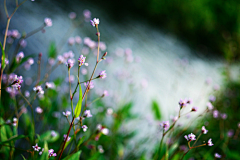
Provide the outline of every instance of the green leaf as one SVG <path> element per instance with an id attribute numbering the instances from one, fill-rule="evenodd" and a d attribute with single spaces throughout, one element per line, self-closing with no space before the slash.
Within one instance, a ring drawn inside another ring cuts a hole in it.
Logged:
<path id="1" fill-rule="evenodd" d="M 81 150 L 79 151 L 64 158 L 63 160 L 79 160 L 81 152 Z"/>
<path id="2" fill-rule="evenodd" d="M 45 140 L 44 143 L 44 150 L 41 156 L 40 155 L 40 160 L 47 160 L 48 158 L 49 153 L 48 152 L 48 144 Z"/>
<path id="3" fill-rule="evenodd" d="M 85 136 L 84 136 L 81 138 L 80 139 L 78 142 L 77 147 L 81 147 L 80 146 L 83 142 L 85 138 Z"/>
<path id="4" fill-rule="evenodd" d="M 159 108 L 160 108 L 158 104 L 154 99 L 152 102 L 152 108 L 151 108 L 154 115 L 154 117 L 156 120 L 160 120 L 161 118 L 161 114 Z"/>
<path id="5" fill-rule="evenodd" d="M 94 160 L 99 159 L 99 157 L 100 153 L 98 152 L 96 153 L 95 153 L 88 158 L 87 160 Z"/>
<path id="6" fill-rule="evenodd" d="M 48 56 L 52 58 L 56 58 L 57 52 L 57 50 L 55 42 L 51 42 L 48 50 Z"/>
<path id="7" fill-rule="evenodd" d="M 229 152 L 226 152 L 227 156 L 227 158 L 232 159 L 239 159 L 240 155 L 240 153 L 237 151 L 230 151 L 229 149 Z"/>
<path id="8" fill-rule="evenodd" d="M 27 160 L 26 159 L 21 153 L 21 155 L 23 159 L 23 160 Z"/>
<path id="9" fill-rule="evenodd" d="M 179 160 L 180 158 L 180 154 L 175 154 L 173 158 L 171 159 L 174 160 Z"/>
<path id="10" fill-rule="evenodd" d="M 60 136 L 58 132 L 54 132 L 56 133 L 56 136 L 53 137 L 51 133 L 52 131 L 50 131 L 50 130 L 46 132 L 41 135 L 40 138 L 41 141 L 45 141 L 49 143 L 50 143 L 54 142 L 58 140 Z"/>
<path id="11" fill-rule="evenodd" d="M 1 142 L 0 141 L 0 145 L 11 142 L 12 141 L 13 141 L 23 138 L 28 137 L 24 135 L 18 135 L 20 136 L 15 135 L 17 136 L 14 136 L 5 141 Z"/>
<path id="12" fill-rule="evenodd" d="M 82 100 L 82 91 L 80 81 L 79 84 L 79 100 L 77 104 L 74 112 L 74 116 L 77 117 L 79 116 L 81 112 Z"/>
<path id="13" fill-rule="evenodd" d="M 177 141 L 176 143 L 172 145 L 169 149 L 169 157 L 171 157 L 176 151 L 177 148 L 178 150 L 179 145 Z"/>
<path id="14" fill-rule="evenodd" d="M 2 61 L 1 68 L 4 68 L 5 64 L 5 52 L 3 48 L 1 41 L 0 44 L 2 52 Z"/>
<path id="15" fill-rule="evenodd" d="M 1 153 L 3 153 L 3 156 L 1 156 L 1 158 L 6 159 L 8 159 L 10 151 L 10 148 L 5 146 L 1 146 L 0 150 L 0 155 L 2 155 Z M 0 136 L 0 141 L 3 142 L 1 141 L 6 141 L 8 140 L 7 135 L 7 134 L 6 130 L 5 125 L 1 126 L 0 131 L 1 129 Z M 0 124 L 2 125 L 3 124 L 6 122 L 0 117 Z"/>

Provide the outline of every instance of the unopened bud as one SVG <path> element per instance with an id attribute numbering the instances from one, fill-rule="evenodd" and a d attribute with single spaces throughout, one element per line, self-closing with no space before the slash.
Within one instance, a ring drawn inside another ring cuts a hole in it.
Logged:
<path id="1" fill-rule="evenodd" d="M 100 32 L 97 32 L 96 35 L 99 36 L 100 36 Z"/>
<path id="2" fill-rule="evenodd" d="M 107 56 L 107 52 L 105 52 L 102 57 L 101 59 L 105 59 L 105 56 Z"/>

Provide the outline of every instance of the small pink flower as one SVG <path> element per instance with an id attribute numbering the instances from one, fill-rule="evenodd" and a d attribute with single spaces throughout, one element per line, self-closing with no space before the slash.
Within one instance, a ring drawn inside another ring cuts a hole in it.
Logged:
<path id="1" fill-rule="evenodd" d="M 107 115 L 112 115 L 113 113 L 113 109 L 112 108 L 108 108 L 107 111 Z"/>
<path id="2" fill-rule="evenodd" d="M 80 67 L 85 64 L 85 66 L 88 66 L 88 64 L 87 63 L 85 63 L 85 59 L 87 58 L 82 55 L 78 58 L 78 62 Z M 86 65 L 87 64 L 87 65 Z"/>
<path id="3" fill-rule="evenodd" d="M 165 132 L 166 131 L 168 130 L 170 126 L 169 121 L 163 121 L 162 124 L 161 124 Z"/>
<path id="4" fill-rule="evenodd" d="M 88 127 L 85 125 L 82 126 L 84 132 L 86 132 Z"/>
<path id="5" fill-rule="evenodd" d="M 214 110 L 213 112 L 213 116 L 214 118 L 218 118 L 219 115 L 219 111 L 218 110 Z"/>
<path id="6" fill-rule="evenodd" d="M 10 34 L 12 37 L 13 38 L 20 38 L 21 36 L 22 35 L 18 32 L 19 31 L 15 29 L 9 32 L 9 36 Z"/>
<path id="7" fill-rule="evenodd" d="M 13 124 L 13 126 L 17 126 L 18 121 L 17 118 L 14 117 L 13 120 L 12 126 Z"/>
<path id="8" fill-rule="evenodd" d="M 211 102 L 208 102 L 207 105 L 208 110 L 212 110 L 214 108 Z"/>
<path id="9" fill-rule="evenodd" d="M 55 82 L 46 82 L 45 84 L 45 88 L 46 88 L 49 89 L 47 88 L 54 89 L 56 87 L 54 83 Z"/>
<path id="10" fill-rule="evenodd" d="M 75 38 L 75 42 L 78 44 L 81 44 L 82 42 L 82 40 L 80 36 L 76 36 Z"/>
<path id="11" fill-rule="evenodd" d="M 36 145 L 35 146 L 31 146 L 33 147 L 35 151 L 39 151 L 41 148 L 41 146 L 40 148 L 36 142 Z"/>
<path id="12" fill-rule="evenodd" d="M 206 130 L 205 126 L 202 126 L 202 132 L 203 134 L 207 134 L 208 130 Z"/>
<path id="13" fill-rule="evenodd" d="M 68 16 L 69 16 L 70 19 L 75 19 L 77 15 L 76 14 L 75 12 L 70 12 Z"/>
<path id="14" fill-rule="evenodd" d="M 51 136 L 54 137 L 58 136 L 57 135 L 57 134 L 53 129 L 51 132 Z"/>
<path id="15" fill-rule="evenodd" d="M 179 103 L 180 107 L 180 109 L 181 109 L 186 106 L 187 102 L 184 100 L 180 99 Z"/>
<path id="16" fill-rule="evenodd" d="M 44 93 L 44 92 L 41 86 L 37 86 L 32 89 L 38 94 L 41 95 L 45 94 Z"/>
<path id="17" fill-rule="evenodd" d="M 22 59 L 23 57 L 24 59 L 24 53 L 23 52 L 19 52 L 16 56 L 16 60 L 18 64 Z"/>
<path id="18" fill-rule="evenodd" d="M 84 114 L 83 117 L 86 118 L 92 117 L 90 110 L 86 110 L 85 112 L 84 110 Z"/>
<path id="19" fill-rule="evenodd" d="M 44 148 L 41 149 L 43 150 L 39 152 L 39 155 L 43 155 L 42 154 L 44 150 Z"/>
<path id="20" fill-rule="evenodd" d="M 64 136 L 64 142 L 66 139 L 67 135 L 65 133 Z M 69 135 L 67 141 L 67 142 L 70 141 L 71 137 Z"/>
<path id="21" fill-rule="evenodd" d="M 98 25 L 99 25 L 100 22 L 98 18 L 94 18 L 93 20 L 90 20 L 92 26 L 95 27 Z"/>
<path id="22" fill-rule="evenodd" d="M 70 111 L 65 111 L 67 112 L 63 112 L 63 115 L 67 117 L 72 114 L 71 113 Z"/>
<path id="23" fill-rule="evenodd" d="M 108 96 L 109 94 L 107 90 L 104 90 L 103 93 L 102 97 Z"/>
<path id="24" fill-rule="evenodd" d="M 217 153 L 215 153 L 214 156 L 216 158 L 221 158 L 221 155 Z"/>
<path id="25" fill-rule="evenodd" d="M 75 59 L 68 59 L 66 63 L 66 65 L 69 69 L 73 67 L 75 61 L 73 60 Z"/>
<path id="26" fill-rule="evenodd" d="M 208 146 L 213 146 L 215 144 L 212 143 L 212 139 L 209 139 L 207 143 Z"/>
<path id="27" fill-rule="evenodd" d="M 226 113 L 222 113 L 224 114 L 221 114 L 221 118 L 225 120 L 227 118 L 227 114 Z"/>
<path id="28" fill-rule="evenodd" d="M 104 71 L 101 71 L 98 77 L 103 79 L 107 77 L 105 69 Z"/>
<path id="29" fill-rule="evenodd" d="M 75 44 L 75 38 L 74 37 L 70 37 L 68 40 L 68 44 L 71 46 Z"/>
<path id="30" fill-rule="evenodd" d="M 20 46 L 23 48 L 25 48 L 27 45 L 27 41 L 23 39 L 22 38 L 19 42 Z"/>
<path id="31" fill-rule="evenodd" d="M 98 150 L 100 153 L 104 153 L 103 147 L 100 145 L 98 145 Z"/>
<path id="32" fill-rule="evenodd" d="M 65 62 L 65 58 L 61 55 L 57 55 L 59 56 L 57 58 L 59 63 L 64 63 Z"/>
<path id="33" fill-rule="evenodd" d="M 107 135 L 109 134 L 109 129 L 105 128 L 104 128 L 101 130 L 102 134 Z"/>
<path id="34" fill-rule="evenodd" d="M 86 19 L 90 19 L 91 17 L 91 12 L 89 10 L 85 9 L 83 12 L 83 14 Z"/>
<path id="35" fill-rule="evenodd" d="M 55 154 L 53 149 L 51 149 L 47 152 L 49 152 L 49 157 L 53 157 L 52 156 L 56 157 L 57 156 L 56 152 Z"/>
<path id="36" fill-rule="evenodd" d="M 39 107 L 38 107 L 34 110 L 39 114 L 41 114 L 43 111 L 43 109 Z"/>
<path id="37" fill-rule="evenodd" d="M 185 139 L 190 142 L 196 140 L 196 136 L 192 133 L 188 135 L 185 135 L 184 137 Z"/>
<path id="38" fill-rule="evenodd" d="M 45 18 L 44 21 L 45 26 L 47 27 L 51 27 L 52 25 L 52 20 L 49 18 Z"/>
<path id="39" fill-rule="evenodd" d="M 94 88 L 93 82 L 91 80 L 90 85 L 88 81 L 87 84 L 85 81 L 84 85 L 90 89 Z"/>
<path id="40" fill-rule="evenodd" d="M 19 78 L 16 74 L 15 77 L 15 78 L 12 84 L 12 86 L 16 88 L 18 90 L 20 90 L 22 82 L 23 82 L 22 76 L 19 76 Z"/>

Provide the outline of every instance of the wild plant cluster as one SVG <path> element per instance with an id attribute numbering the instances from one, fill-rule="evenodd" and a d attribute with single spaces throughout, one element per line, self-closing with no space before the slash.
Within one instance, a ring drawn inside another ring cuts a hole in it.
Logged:
<path id="1" fill-rule="evenodd" d="M 159 124 L 158 128 L 160 131 L 160 141 L 155 144 L 154 150 L 150 151 L 139 147 L 152 137 L 145 137 L 140 141 L 135 143 L 134 147 L 130 147 L 131 139 L 137 135 L 136 130 L 123 130 L 123 124 L 139 118 L 130 111 L 134 103 L 125 100 L 123 104 L 118 104 L 117 108 L 105 107 L 108 105 L 102 100 L 109 95 L 107 90 L 97 90 L 97 94 L 91 91 L 99 86 L 94 85 L 94 81 L 104 81 L 107 76 L 106 69 L 96 73 L 97 67 L 109 57 L 106 51 L 106 44 L 100 40 L 100 22 L 99 18 L 91 18 L 91 13 L 88 9 L 83 11 L 83 15 L 81 20 L 77 20 L 77 16 L 75 12 L 71 12 L 68 16 L 73 22 L 76 29 L 85 23 L 89 27 L 93 27 L 96 31 L 96 41 L 86 37 L 83 39 L 79 36 L 72 37 L 62 40 L 60 45 L 50 44 L 47 62 L 45 63 L 43 59 L 43 53 L 35 54 L 26 56 L 22 50 L 28 44 L 26 40 L 29 37 L 34 35 L 39 32 L 45 33 L 53 24 L 51 18 L 45 18 L 42 25 L 38 28 L 30 32 L 21 34 L 18 30 L 10 29 L 10 23 L 12 18 L 20 6 L 24 4 L 27 0 L 25 0 L 20 3 L 16 0 L 16 9 L 10 14 L 6 4 L 6 0 L 4 0 L 4 6 L 7 19 L 3 42 L 1 44 L 1 52 L 0 99 L 1 97 L 0 110 L 0 154 L 2 159 L 38 159 L 42 160 L 49 159 L 84 159 L 93 160 L 98 159 L 102 160 L 107 159 L 152 159 L 156 160 L 167 159 L 223 159 L 231 157 L 235 153 L 235 157 L 239 157 L 235 152 L 228 153 L 229 145 L 238 144 L 239 139 L 240 125 L 237 120 L 234 121 L 235 129 L 235 135 L 233 129 L 228 129 L 230 125 L 225 122 L 230 116 L 226 109 L 220 109 L 221 107 L 214 107 L 215 102 L 217 106 L 221 106 L 222 102 L 217 102 L 215 96 L 210 96 L 206 109 L 194 119 L 190 120 L 189 125 L 180 126 L 179 120 L 198 111 L 198 107 L 192 106 L 192 101 L 189 99 L 180 100 L 178 104 L 179 106 L 178 115 L 172 117 L 170 121 L 164 121 L 160 122 L 161 113 L 157 104 L 153 102 L 152 107 L 153 115 Z M 67 42 L 70 47 L 75 45 L 78 50 L 76 54 L 71 50 L 61 53 L 62 45 Z M 126 61 L 133 61 L 130 49 L 126 49 L 125 54 Z M 66 71 L 66 76 L 61 77 L 58 68 Z M 116 55 L 121 56 L 125 51 L 118 51 Z M 29 73 L 27 77 L 22 76 L 23 72 Z M 92 67 L 93 69 L 90 75 L 88 67 Z M 89 60 L 94 58 L 94 64 Z M 33 67 L 36 60 L 37 66 Z M 131 85 L 127 88 L 131 91 Z M 10 48 L 14 48 L 12 53 Z M 236 141 L 231 142 L 232 138 Z M 45 66 L 46 70 L 42 70 Z M 220 142 L 218 139 L 220 134 Z M 219 124 L 220 127 L 215 127 Z"/>

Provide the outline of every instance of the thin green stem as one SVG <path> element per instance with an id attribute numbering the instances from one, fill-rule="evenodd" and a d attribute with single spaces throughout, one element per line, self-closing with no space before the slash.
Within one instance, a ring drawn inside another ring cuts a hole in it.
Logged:
<path id="1" fill-rule="evenodd" d="M 78 82 L 77 84 L 74 91 L 72 95 L 73 98 L 74 96 L 77 91 L 77 89 L 79 85 L 79 84 Z M 87 82 L 91 81 L 89 80 L 91 79 L 81 82 L 80 83 L 81 84 Z M 94 78 L 92 80 L 98 79 L 98 77 Z"/>
<path id="2" fill-rule="evenodd" d="M 42 30 L 45 26 L 46 25 L 43 25 L 38 28 L 26 34 L 24 38 L 23 36 L 23 39 L 26 39 L 31 36 Z"/>
<path id="3" fill-rule="evenodd" d="M 86 85 L 86 89 L 83 95 L 82 100 L 83 100 L 87 93 L 89 89 L 90 83 L 96 70 L 97 66 L 99 62 L 97 58 L 96 64 L 92 73 L 91 77 L 87 86 Z M 70 133 L 70 131 L 73 125 L 75 118 L 75 116 L 73 116 L 73 118 L 67 134 L 66 140 L 65 140 L 62 148 L 61 151 L 60 155 L 58 160 L 60 160 L 65 146 L 67 140 Z M 99 53 L 99 42 L 98 44 L 98 55 Z M 100 37 L 99 40 L 100 42 Z M 71 95 L 71 92 L 70 93 Z"/>
<path id="4" fill-rule="evenodd" d="M 8 15 L 7 10 L 6 13 L 8 18 L 7 21 L 7 23 L 5 33 L 3 45 L 3 51 L 5 52 L 6 41 L 8 29 L 9 27 L 9 25 L 11 18 L 9 18 Z M 0 100 L 1 98 L 1 92 L 2 78 L 4 67 L 1 67 L 0 83 Z M 2 57 L 1 58 L 2 62 L 6 60 L 4 59 L 3 58 L 3 54 L 2 52 Z M 7 4 L 4 4 L 4 5 L 5 6 Z M 6 1 L 4 1 L 5 3 L 6 3 Z M 7 55 L 6 56 L 7 58 Z"/>
<path id="5" fill-rule="evenodd" d="M 19 7 L 28 0 L 25 0 L 19 4 L 18 7 Z"/>
<path id="6" fill-rule="evenodd" d="M 99 60 L 99 52 L 100 38 L 100 33 L 98 27 L 98 25 L 96 25 L 97 32 L 98 40 L 98 46 L 97 59 L 97 63 Z"/>
<path id="7" fill-rule="evenodd" d="M 39 86 L 38 85 L 40 81 L 41 71 L 41 56 L 43 55 L 39 55 L 42 53 L 39 53 L 38 60 L 37 65 L 38 63 L 38 68 L 37 77 L 37 81 L 35 86 Z"/>
<path id="8" fill-rule="evenodd" d="M 69 81 L 69 88 L 70 96 L 71 104 L 72 114 L 73 116 L 73 111 L 72 98 L 73 98 L 72 95 L 71 90 L 71 86 L 70 73 L 70 69 L 68 69 L 68 73 Z"/>
<path id="9" fill-rule="evenodd" d="M 95 72 L 98 64 L 100 62 L 96 62 L 96 65 L 95 66 L 92 74 L 88 84 L 86 87 L 86 89 L 83 95 L 82 99 L 84 99 L 84 97 L 85 97 L 87 92 L 88 92 L 90 84 L 90 83 Z"/>
<path id="10" fill-rule="evenodd" d="M 102 96 L 100 97 L 99 97 L 92 101 L 91 103 L 85 105 L 88 106 L 101 99 L 102 98 L 104 97 Z"/>
<path id="11" fill-rule="evenodd" d="M 196 147 L 191 147 L 191 149 L 200 147 L 205 146 L 207 145 L 205 144 L 201 144 L 203 145 L 194 146 Z"/>
<path id="12" fill-rule="evenodd" d="M 4 0 L 4 8 L 7 18 L 9 17 L 9 16 L 6 4 L 6 0 Z"/>
<path id="13" fill-rule="evenodd" d="M 69 83 L 69 88 L 70 94 L 71 106 L 72 114 L 74 117 L 73 106 L 73 98 L 71 88 L 70 74 L 70 68 L 68 69 Z M 74 139 L 76 144 L 77 143 L 76 140 L 76 136 L 74 133 Z M 74 132 L 75 132 L 75 125 L 73 125 Z"/>
<path id="14" fill-rule="evenodd" d="M 60 155 L 58 160 L 60 160 L 63 152 L 64 150 L 64 148 L 66 144 L 68 138 L 72 127 L 75 119 L 75 117 L 73 117 L 73 118 L 68 131 L 67 136 L 62 147 L 62 150 L 60 147 L 61 150 Z"/>
<path id="15" fill-rule="evenodd" d="M 9 18 L 8 17 L 7 22 L 5 33 L 3 45 L 3 50 L 5 51 L 6 42 L 7 36 L 8 31 L 11 18 Z"/>

